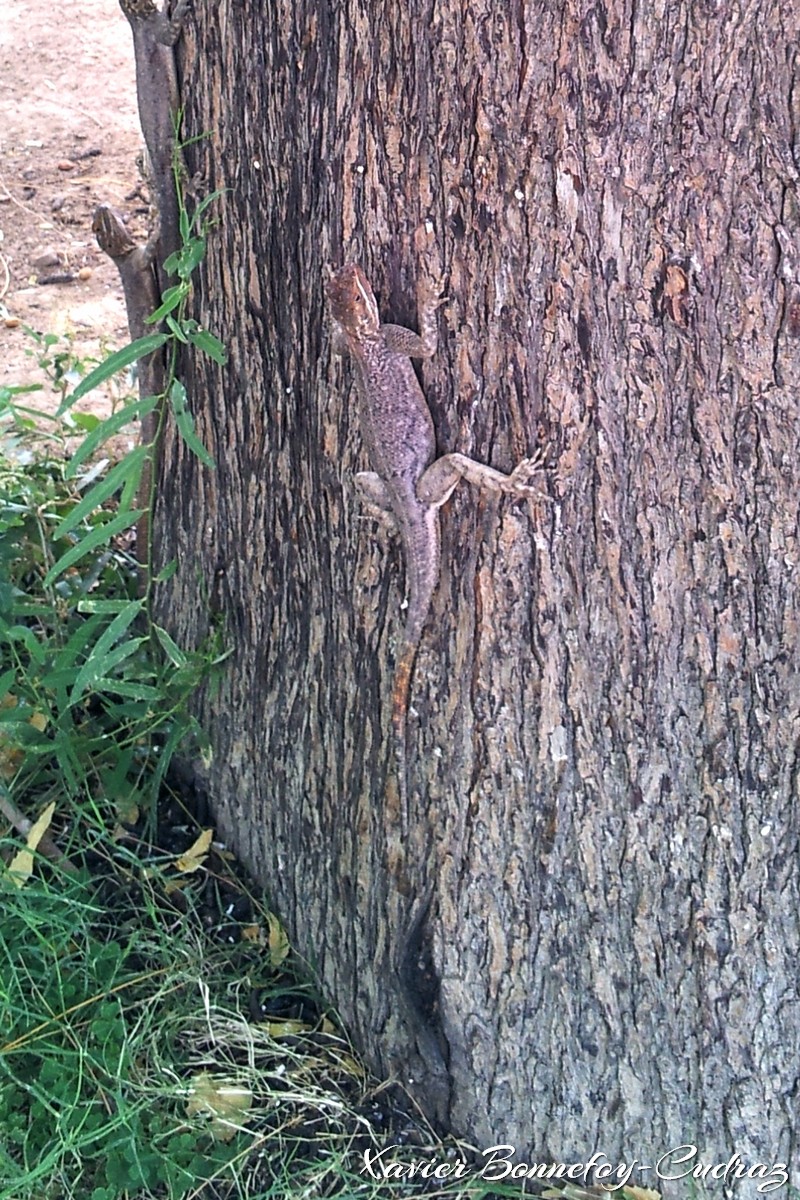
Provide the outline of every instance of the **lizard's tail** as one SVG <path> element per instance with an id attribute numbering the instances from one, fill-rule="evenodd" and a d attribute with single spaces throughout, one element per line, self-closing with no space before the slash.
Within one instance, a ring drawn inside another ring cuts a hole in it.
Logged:
<path id="1" fill-rule="evenodd" d="M 392 698 L 392 718 L 397 764 L 398 782 L 401 810 L 405 818 L 408 819 L 408 777 L 407 738 L 408 713 L 411 678 L 417 651 L 416 642 L 405 642 L 396 666 Z"/>

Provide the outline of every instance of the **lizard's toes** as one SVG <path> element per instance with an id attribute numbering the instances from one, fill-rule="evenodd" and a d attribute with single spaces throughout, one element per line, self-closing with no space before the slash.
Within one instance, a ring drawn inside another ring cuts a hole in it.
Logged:
<path id="1" fill-rule="evenodd" d="M 532 486 L 530 482 L 534 476 L 541 474 L 544 470 L 544 456 L 540 450 L 534 456 L 521 460 L 510 476 L 513 491 L 520 496 L 543 499 L 549 498 L 537 488 Z"/>
<path id="2" fill-rule="evenodd" d="M 529 458 L 522 459 L 512 473 L 511 478 L 523 484 L 535 475 L 542 473 L 543 469 L 541 456 L 537 455 Z"/>

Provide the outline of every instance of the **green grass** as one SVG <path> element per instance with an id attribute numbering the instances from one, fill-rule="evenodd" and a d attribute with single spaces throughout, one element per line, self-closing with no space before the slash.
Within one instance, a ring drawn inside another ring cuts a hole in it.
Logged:
<path id="1" fill-rule="evenodd" d="M 197 907 L 206 879 L 189 884 L 168 860 L 148 865 L 128 854 L 117 887 L 128 877 L 127 893 L 109 909 L 98 897 L 114 876 L 115 864 L 100 860 L 94 875 L 47 869 L 23 887 L 4 886 L 0 950 L 0 1197 L 6 1200 L 51 1196 L 115 1200 L 118 1196 L 201 1196 L 203 1181 L 216 1180 L 215 1196 L 296 1195 L 314 1178 L 316 1194 L 341 1194 L 342 1170 L 359 1134 L 375 1135 L 353 1113 L 364 1089 L 364 1075 L 329 1021 L 251 1020 L 248 998 L 289 1003 L 305 993 L 269 954 L 267 913 L 255 906 L 247 937 L 229 927 L 223 941 L 204 930 Z M 169 898 L 176 886 L 179 904 Z"/>
<path id="2" fill-rule="evenodd" d="M 169 764 L 179 747 L 197 757 L 203 750 L 203 736 L 188 712 L 188 698 L 225 652 L 220 645 L 189 653 L 151 623 L 130 546 L 144 454 L 140 446 L 114 463 L 103 449 L 142 406 L 123 394 L 108 419 L 70 415 L 69 379 L 107 376 L 120 354 L 94 370 L 54 339 L 37 338 L 39 363 L 56 395 L 56 414 L 44 415 L 25 405 L 30 387 L 0 391 L 0 820 L 0 1168 L 0 1200 L 100 1200 L 203 1197 L 371 1196 L 385 1193 L 385 1184 L 360 1176 L 364 1149 L 393 1143 L 391 1105 L 364 1071 L 291 957 L 282 930 L 261 899 L 251 896 L 226 855 L 203 842 L 188 861 L 180 857 L 201 834 L 186 798 L 170 782 Z M 157 845 L 185 825 L 183 845 Z M 393 1184 L 393 1194 L 409 1192 L 409 1185 Z"/>
<path id="3" fill-rule="evenodd" d="M 39 381 L 0 390 L 0 1095 L 0 1200 L 185 1200 L 190 1197 L 360 1196 L 384 1194 L 384 1185 L 360 1176 L 363 1150 L 392 1143 L 407 1117 L 367 1076 L 291 955 L 281 926 L 195 819 L 191 791 L 174 784 L 169 770 L 179 748 L 187 758 L 202 758 L 206 746 L 187 701 L 226 654 L 222 641 L 191 651 L 180 647 L 150 619 L 151 575 L 133 561 L 133 531 L 153 497 L 143 486 L 153 444 L 119 453 L 117 437 L 154 410 L 173 421 L 179 434 L 209 470 L 214 463 L 196 435 L 187 396 L 174 370 L 180 345 L 224 362 L 223 346 L 187 316 L 192 274 L 204 254 L 212 195 L 181 219 L 183 246 L 167 265 L 175 277 L 145 337 L 92 363 L 69 340 L 28 331 Z M 168 368 L 163 397 L 134 398 L 124 371 L 158 347 Z M 106 419 L 76 411 L 75 403 L 100 383 L 112 389 L 113 403 Z"/>
<path id="4" fill-rule="evenodd" d="M 185 316 L 190 274 L 203 254 L 205 229 L 187 220 L 184 246 L 174 265 L 178 281 L 158 311 L 165 328 L 92 364 L 67 340 L 29 331 L 40 382 L 0 390 L 0 1083 L 0 1200 L 123 1200 L 376 1194 L 376 1185 L 359 1177 L 361 1147 L 381 1145 L 375 1122 L 387 1122 L 388 1104 L 376 1109 L 364 1071 L 298 969 L 279 924 L 197 825 L 190 798 L 171 785 L 170 766 L 177 751 L 202 758 L 205 740 L 188 710 L 188 699 L 225 654 L 221 643 L 188 652 L 149 618 L 149 588 L 132 556 L 133 527 L 153 499 L 141 491 L 150 445 L 115 454 L 112 440 L 155 407 L 157 398 L 136 399 L 119 388 L 119 374 L 158 342 L 170 366 L 161 405 L 193 452 L 211 469 L 211 458 L 197 440 L 186 395 L 173 373 L 178 343 L 224 361 L 220 343 Z M 74 403 L 100 382 L 117 389 L 107 418 L 75 412 Z"/>

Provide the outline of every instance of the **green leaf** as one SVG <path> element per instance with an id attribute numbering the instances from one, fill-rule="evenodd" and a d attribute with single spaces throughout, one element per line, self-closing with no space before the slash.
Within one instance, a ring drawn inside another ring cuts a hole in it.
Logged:
<path id="1" fill-rule="evenodd" d="M 164 699 L 162 689 L 143 683 L 115 679 L 107 682 L 107 690 L 113 694 L 147 702 L 158 702 Z"/>
<path id="2" fill-rule="evenodd" d="M 0 675 L 0 702 L 9 693 L 16 684 L 17 678 L 17 672 L 13 669 L 9 669 Z"/>
<path id="3" fill-rule="evenodd" d="M 174 666 L 179 667 L 184 667 L 188 661 L 187 655 L 180 648 L 163 628 L 154 624 L 152 627 L 163 649 Z"/>
<path id="4" fill-rule="evenodd" d="M 60 709 L 67 707 L 66 689 L 72 685 L 78 672 L 77 660 L 91 653 L 91 648 L 106 623 L 104 614 L 92 614 L 87 620 L 79 622 L 66 644 L 58 652 L 52 661 L 51 668 L 43 676 L 41 682 L 43 687 L 53 689 L 58 693 Z"/>
<path id="5" fill-rule="evenodd" d="M 30 720 L 34 710 L 27 705 L 23 706 L 15 705 L 0 709 L 0 724 L 4 744 L 10 735 L 17 744 L 29 744 L 31 740 L 41 738 L 40 732 L 31 725 Z"/>
<path id="6" fill-rule="evenodd" d="M 77 622 L 74 629 L 65 645 L 59 649 L 54 665 L 56 669 L 73 665 L 81 655 L 87 655 L 90 651 L 90 647 L 94 643 L 95 635 L 105 624 L 104 618 L 106 614 L 100 613 L 94 613 L 89 616 L 87 620 Z M 125 599 L 124 606 L 128 605 L 131 601 Z"/>
<path id="7" fill-rule="evenodd" d="M 207 245 L 204 237 L 194 237 L 185 243 L 181 253 L 180 269 L 182 274 L 188 278 L 202 261 L 205 257 Z"/>
<path id="8" fill-rule="evenodd" d="M 193 417 L 186 404 L 186 390 L 180 381 L 174 380 L 168 397 L 172 408 L 179 433 L 189 448 L 207 467 L 214 469 L 215 465 L 213 458 L 200 440 L 195 432 Z"/>
<path id="9" fill-rule="evenodd" d="M 130 639 L 122 645 L 107 653 L 101 661 L 92 660 L 91 664 L 87 663 L 76 682 L 70 695 L 70 703 L 75 704 L 87 687 L 91 687 L 95 692 L 106 691 L 114 692 L 118 690 L 118 681 L 110 675 L 113 669 L 133 654 L 148 640 L 146 636 Z"/>
<path id="10" fill-rule="evenodd" d="M 66 474 L 68 479 L 74 477 L 83 461 L 110 437 L 137 418 L 141 420 L 154 410 L 160 402 L 160 397 L 153 396 L 139 399 L 121 409 L 110 417 L 103 421 L 84 440 L 68 463 Z"/>
<path id="11" fill-rule="evenodd" d="M 171 275 L 176 273 L 181 259 L 181 251 L 179 250 L 170 254 L 165 260 L 163 264 L 163 268 L 164 272 Z"/>
<path id="12" fill-rule="evenodd" d="M 225 193 L 228 189 L 223 188 L 215 190 L 201 200 L 194 211 L 193 216 L 193 224 L 197 225 L 204 214 L 211 205 Z"/>
<path id="13" fill-rule="evenodd" d="M 53 531 L 53 538 L 61 537 L 72 530 L 125 484 L 133 482 L 133 492 L 134 496 L 140 481 L 145 461 L 150 453 L 149 446 L 139 446 L 128 454 L 115 465 L 102 480 L 95 485 L 64 518 Z"/>
<path id="14" fill-rule="evenodd" d="M 161 583 L 169 581 L 176 574 L 178 567 L 177 560 L 173 559 L 166 563 L 159 573 L 153 578 L 153 583 Z"/>
<path id="15" fill-rule="evenodd" d="M 133 639 L 123 646 L 112 649 L 143 610 L 144 600 L 136 600 L 130 602 L 111 622 L 91 649 L 88 657 L 78 674 L 69 697 L 69 703 L 74 704 L 88 685 L 96 683 L 120 661 L 138 648 L 144 638 Z M 120 649 L 128 652 L 120 656 Z"/>
<path id="16" fill-rule="evenodd" d="M 75 734 L 73 729 L 66 731 L 57 731 L 52 747 L 62 778 L 62 782 L 69 793 L 75 793 L 80 789 L 82 779 L 85 787 L 85 769 L 82 768 L 74 747 Z"/>
<path id="17" fill-rule="evenodd" d="M 179 227 L 181 242 L 185 243 L 189 235 L 190 224 L 189 219 L 189 215 L 184 203 L 180 203 L 179 222 Z"/>
<path id="18" fill-rule="evenodd" d="M 43 582 L 45 586 L 49 586 L 65 571 L 93 551 L 136 523 L 146 510 L 131 510 L 99 524 L 77 544 L 73 546 L 50 568 Z"/>
<path id="19" fill-rule="evenodd" d="M 146 324 L 156 324 L 163 320 L 165 316 L 175 310 L 188 295 L 189 291 L 189 284 L 182 282 L 164 291 L 162 298 L 162 303 L 146 320 Z M 167 334 L 161 335 L 166 340 Z"/>
<path id="20" fill-rule="evenodd" d="M 45 648 L 38 640 L 33 630 L 26 626 L 10 626 L 4 621 L 0 621 L 0 638 L 5 638 L 9 643 L 20 642 L 25 646 L 33 662 L 40 665 L 44 661 L 45 653 Z"/>
<path id="21" fill-rule="evenodd" d="M 59 409 L 58 415 L 62 415 L 78 400 L 120 371 L 163 346 L 168 339 L 164 332 L 156 332 L 138 339 L 110 355 L 83 379 L 70 395 L 66 397 Z"/>
<path id="22" fill-rule="evenodd" d="M 167 315 L 166 320 L 166 325 L 173 335 L 183 344 L 188 344 L 188 338 L 185 331 L 172 315 Z"/>
<path id="23" fill-rule="evenodd" d="M 75 426 L 89 433 L 96 429 L 102 423 L 101 418 L 91 413 L 79 413 L 70 414 L 71 423 Z"/>
<path id="24" fill-rule="evenodd" d="M 145 452 L 136 470 L 131 473 L 125 483 L 119 501 L 119 511 L 128 511 L 133 503 L 138 502 L 146 507 L 150 507 L 152 496 L 152 488 L 148 489 L 150 493 L 146 497 L 142 494 L 141 483 L 146 464 L 151 459 L 153 450 L 151 446 L 138 447 Z"/>
<path id="25" fill-rule="evenodd" d="M 126 599 L 104 599 L 84 598 L 79 601 L 76 607 L 78 612 L 82 614 L 113 614 L 121 612 L 130 602 Z"/>
<path id="26" fill-rule="evenodd" d="M 24 385 L 6 385 L 0 386 L 0 406 L 5 407 L 12 403 L 14 396 L 43 390 L 43 384 L 26 384 Z"/>
<path id="27" fill-rule="evenodd" d="M 188 333 L 190 342 L 220 365 L 224 366 L 227 362 L 227 352 L 222 342 L 212 334 L 205 330 L 200 329 Z"/>
<path id="28" fill-rule="evenodd" d="M 156 794 L 175 752 L 183 739 L 194 725 L 194 721 L 191 717 L 186 723 L 178 721 L 174 724 L 160 754 L 157 767 L 151 784 L 154 794 Z"/>

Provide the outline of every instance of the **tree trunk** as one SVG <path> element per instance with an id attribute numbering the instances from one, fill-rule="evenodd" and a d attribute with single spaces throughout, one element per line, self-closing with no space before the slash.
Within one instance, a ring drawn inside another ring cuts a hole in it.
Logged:
<path id="1" fill-rule="evenodd" d="M 800 1047 L 798 845 L 798 333 L 798 95 L 792 47 L 800 30 L 791 4 L 751 4 L 733 14 L 679 0 L 665 6 L 442 0 L 436 5 L 221 0 L 196 8 L 182 47 L 187 134 L 208 133 L 188 154 L 206 192 L 224 186 L 197 293 L 197 317 L 227 342 L 230 364 L 186 363 L 193 411 L 218 468 L 211 474 L 168 433 L 155 526 L 160 556 L 181 568 L 161 592 L 158 609 L 176 639 L 196 645 L 215 623 L 232 655 L 196 705 L 215 752 L 208 776 L 222 832 L 268 889 L 289 931 L 376 1071 L 397 1075 L 434 1119 L 480 1146 L 513 1143 L 522 1161 L 584 1162 L 593 1151 L 638 1164 L 630 1182 L 684 1197 L 692 1168 L 796 1161 Z M 403 567 L 397 545 L 360 507 L 350 481 L 365 464 L 356 420 L 352 364 L 334 358 L 323 290 L 330 264 L 362 262 L 386 320 L 417 327 L 417 281 L 440 272 L 449 301 L 439 312 L 439 353 L 421 372 L 440 443 L 506 471 L 541 443 L 549 444 L 548 501 L 520 503 L 460 488 L 443 511 L 444 567 L 413 679 L 409 741 L 411 816 L 407 829 L 396 804 L 389 696 L 402 623 Z M 656 1159 L 686 1143 L 698 1148 L 682 1167 Z M 742 1198 L 764 1180 L 736 1177 L 727 1171 Z M 720 1194 L 711 1175 L 694 1186 Z"/>

